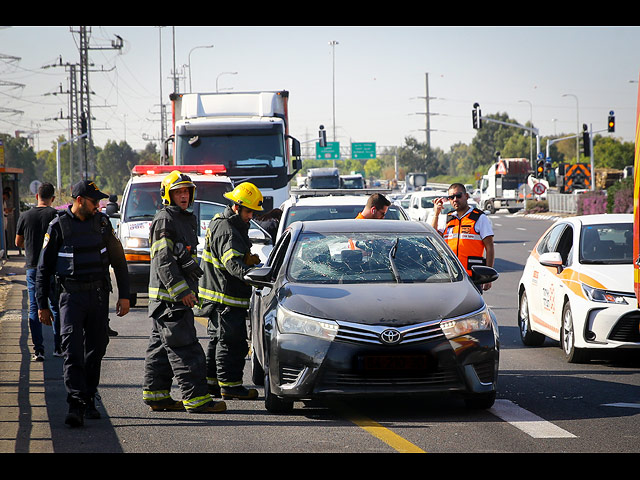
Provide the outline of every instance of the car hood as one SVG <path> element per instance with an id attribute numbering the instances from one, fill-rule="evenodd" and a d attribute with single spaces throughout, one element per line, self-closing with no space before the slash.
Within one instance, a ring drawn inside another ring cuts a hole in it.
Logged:
<path id="1" fill-rule="evenodd" d="M 477 290 L 470 281 L 465 280 L 456 283 L 430 284 L 357 284 L 321 285 L 290 283 L 283 286 L 278 297 L 280 304 L 290 311 L 314 317 L 372 325 L 408 325 L 437 319 L 461 316 L 477 310 L 484 306 L 484 302 Z"/>
<path id="2" fill-rule="evenodd" d="M 613 265 L 603 265 L 581 264 L 579 274 L 579 280 L 583 283 L 596 288 L 603 288 L 607 290 L 619 292 L 634 292 L 633 269 L 633 264 Z"/>

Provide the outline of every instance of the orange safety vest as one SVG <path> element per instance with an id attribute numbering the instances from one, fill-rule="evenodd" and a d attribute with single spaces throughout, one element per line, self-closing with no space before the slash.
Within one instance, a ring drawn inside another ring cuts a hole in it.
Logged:
<path id="1" fill-rule="evenodd" d="M 478 232 L 476 231 L 475 226 L 480 216 L 485 213 L 475 207 L 471 212 L 460 219 L 456 216 L 452 214 L 448 215 L 443 237 L 453 251 L 457 256 L 469 275 L 472 275 L 471 266 L 476 265 L 486 265 L 486 260 L 484 257 L 485 246 Z"/>

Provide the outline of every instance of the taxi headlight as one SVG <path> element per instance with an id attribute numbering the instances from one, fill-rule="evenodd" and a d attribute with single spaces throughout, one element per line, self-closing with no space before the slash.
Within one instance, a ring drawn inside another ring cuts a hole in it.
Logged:
<path id="1" fill-rule="evenodd" d="M 282 333 L 307 335 L 328 340 L 333 340 L 337 334 L 338 326 L 335 322 L 328 320 L 301 315 L 290 311 L 278 305 L 276 320 L 277 319 L 278 330 Z"/>
<path id="2" fill-rule="evenodd" d="M 582 287 L 585 294 L 591 301 L 603 303 L 624 304 L 628 304 L 623 294 L 616 292 L 611 292 L 609 291 L 591 287 L 585 284 L 582 284 Z"/>
<path id="3" fill-rule="evenodd" d="M 148 238 L 142 237 L 124 237 L 123 248 L 149 248 L 149 242 Z"/>
<path id="4" fill-rule="evenodd" d="M 450 339 L 476 331 L 489 330 L 492 328 L 492 321 L 488 309 L 484 308 L 481 312 L 465 317 L 449 320 L 445 320 L 440 323 L 441 328 L 447 339 Z"/>

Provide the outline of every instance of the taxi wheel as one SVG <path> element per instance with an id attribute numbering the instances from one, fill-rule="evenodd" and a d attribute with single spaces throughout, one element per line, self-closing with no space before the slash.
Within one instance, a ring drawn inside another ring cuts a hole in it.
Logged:
<path id="1" fill-rule="evenodd" d="M 518 313 L 518 323 L 521 339 L 524 345 L 531 346 L 539 346 L 543 344 L 545 340 L 545 336 L 532 330 L 530 320 L 527 295 L 525 290 L 523 290 L 520 297 Z"/>
<path id="2" fill-rule="evenodd" d="M 291 400 L 286 400 L 279 397 L 272 393 L 270 389 L 270 381 L 268 373 L 265 370 L 264 386 L 264 390 L 265 406 L 268 411 L 272 413 L 277 413 L 279 414 L 292 412 L 294 407 L 294 402 Z"/>
<path id="3" fill-rule="evenodd" d="M 581 363 L 588 360 L 588 355 L 584 349 L 575 348 L 575 333 L 571 308 L 567 301 L 563 309 L 561 336 L 561 345 L 567 361 L 570 363 Z"/>

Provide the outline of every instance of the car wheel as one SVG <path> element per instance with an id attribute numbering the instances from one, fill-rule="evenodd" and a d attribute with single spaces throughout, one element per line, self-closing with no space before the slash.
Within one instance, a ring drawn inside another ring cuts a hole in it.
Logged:
<path id="1" fill-rule="evenodd" d="M 488 392 L 490 393 L 475 394 L 465 397 L 464 401 L 467 408 L 474 409 L 489 409 L 494 405 L 496 397 L 496 392 Z"/>
<path id="2" fill-rule="evenodd" d="M 264 381 L 265 402 L 265 406 L 268 411 L 272 413 L 289 413 L 293 410 L 294 402 L 290 400 L 285 400 L 277 396 L 271 392 L 270 387 L 270 381 L 268 373 L 265 372 Z"/>
<path id="3" fill-rule="evenodd" d="M 521 339 L 524 345 L 531 346 L 539 346 L 543 344 L 546 336 L 532 330 L 530 320 L 527 295 L 525 290 L 523 290 L 520 297 L 518 313 L 518 325 Z"/>
<path id="4" fill-rule="evenodd" d="M 252 349 L 251 357 L 251 369 L 252 381 L 255 385 L 259 386 L 263 386 L 265 382 L 265 376 L 264 371 L 258 360 L 254 349 Z"/>
<path id="5" fill-rule="evenodd" d="M 570 304 L 567 302 L 563 309 L 561 335 L 561 345 L 568 363 L 580 363 L 588 360 L 588 356 L 584 350 L 575 347 L 575 332 Z"/>

